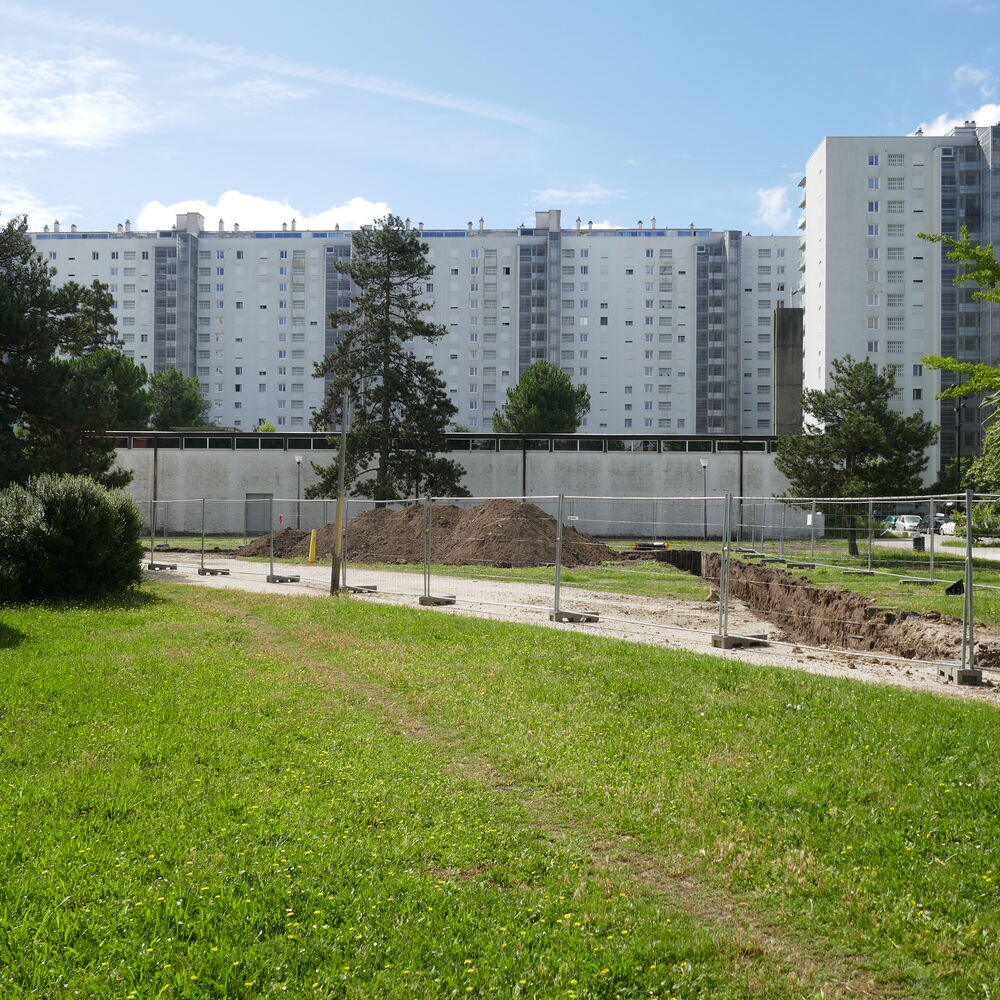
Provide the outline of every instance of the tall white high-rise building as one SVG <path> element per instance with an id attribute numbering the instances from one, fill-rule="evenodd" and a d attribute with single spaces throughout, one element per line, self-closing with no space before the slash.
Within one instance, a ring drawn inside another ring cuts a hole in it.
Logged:
<path id="1" fill-rule="evenodd" d="M 411 350 L 440 369 L 458 411 L 454 424 L 485 431 L 521 373 L 536 359 L 548 359 L 590 390 L 592 408 L 581 430 L 595 433 L 698 434 L 771 434 L 774 373 L 772 309 L 797 304 L 790 298 L 799 273 L 798 239 L 702 229 L 658 227 L 655 219 L 628 229 L 597 229 L 579 219 L 563 229 L 559 210 L 537 211 L 532 225 L 487 230 L 482 220 L 456 229 L 432 229 L 416 223 L 435 271 L 422 290 L 432 308 L 425 318 L 444 327 L 447 335 L 434 342 L 415 341 Z M 325 391 L 312 368 L 336 342 L 327 314 L 349 305 L 350 283 L 334 266 L 351 255 L 350 231 L 298 232 L 293 223 L 275 232 L 207 228 L 200 214 L 179 215 L 173 229 L 139 233 L 124 225 L 111 232 L 67 232 L 56 224 L 30 236 L 45 259 L 57 268 L 57 281 L 108 282 L 125 354 L 154 371 L 172 365 L 199 379 L 216 424 L 250 430 L 265 418 L 281 429 L 306 428 Z"/>
<path id="2" fill-rule="evenodd" d="M 898 390 L 893 404 L 904 414 L 921 412 L 943 428 L 928 467 L 931 476 L 957 455 L 970 455 L 980 449 L 981 424 L 974 399 L 960 409 L 951 401 L 937 401 L 934 396 L 955 377 L 926 368 L 921 359 L 930 354 L 992 364 L 1000 364 L 1000 308 L 973 298 L 974 284 L 953 285 L 958 265 L 947 259 L 941 246 L 920 238 L 919 233 L 957 234 L 964 225 L 977 242 L 995 242 L 1000 234 L 1000 126 L 978 127 L 970 121 L 945 136 L 826 137 L 808 161 L 802 185 L 802 305 L 804 309 L 804 387 L 827 388 L 833 361 L 849 354 L 895 371 Z"/>

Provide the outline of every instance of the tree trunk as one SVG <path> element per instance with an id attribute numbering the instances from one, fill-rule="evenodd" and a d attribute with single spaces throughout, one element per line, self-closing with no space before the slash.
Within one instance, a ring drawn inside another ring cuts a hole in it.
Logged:
<path id="1" fill-rule="evenodd" d="M 855 557 L 859 557 L 859 552 L 857 538 L 857 529 L 854 515 L 848 515 L 847 520 L 847 529 L 848 555 Z"/>

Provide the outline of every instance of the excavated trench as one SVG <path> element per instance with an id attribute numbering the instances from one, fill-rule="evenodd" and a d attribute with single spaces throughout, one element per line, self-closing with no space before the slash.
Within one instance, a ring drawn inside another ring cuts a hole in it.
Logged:
<path id="1" fill-rule="evenodd" d="M 869 604 L 864 597 L 852 591 L 828 587 L 816 587 L 805 577 L 796 577 L 785 570 L 734 560 L 730 562 L 729 595 L 782 630 L 787 640 L 813 646 L 875 652 L 921 660 L 957 660 L 961 649 L 961 623 L 932 612 L 926 614 L 885 608 Z M 703 578 L 717 589 L 721 564 L 720 554 L 670 549 L 656 552 L 655 559 Z M 977 627 L 976 663 L 982 667 L 1000 667 L 1000 648 L 995 629 L 984 630 Z"/>

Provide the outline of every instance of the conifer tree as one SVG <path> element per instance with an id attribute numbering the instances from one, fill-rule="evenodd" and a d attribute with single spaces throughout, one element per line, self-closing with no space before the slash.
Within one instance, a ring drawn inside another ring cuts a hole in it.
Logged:
<path id="1" fill-rule="evenodd" d="M 435 456 L 445 448 L 445 429 L 456 412 L 440 376 L 430 363 L 416 358 L 411 349 L 415 340 L 434 342 L 447 332 L 423 318 L 432 307 L 423 297 L 425 283 L 434 271 L 426 256 L 429 247 L 397 217 L 391 215 L 353 234 L 351 258 L 334 263 L 338 271 L 352 280 L 351 308 L 331 312 L 330 321 L 339 338 L 333 351 L 315 365 L 315 376 L 327 379 L 324 402 L 311 421 L 315 430 L 332 429 L 344 419 L 343 398 L 346 389 L 349 398 L 348 435 L 344 474 L 355 495 L 385 501 L 428 492 L 438 496 L 469 495 L 459 482 L 465 471 L 456 462 Z M 307 490 L 307 496 L 330 496 L 336 491 L 336 463 L 327 467 L 315 467 L 321 479 Z"/>

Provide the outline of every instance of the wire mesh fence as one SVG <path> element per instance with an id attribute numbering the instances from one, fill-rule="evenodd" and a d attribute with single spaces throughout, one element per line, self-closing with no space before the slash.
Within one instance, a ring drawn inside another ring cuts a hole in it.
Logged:
<path id="1" fill-rule="evenodd" d="M 407 499 L 388 503 L 347 498 L 343 503 L 343 527 L 338 550 L 334 500 L 283 499 L 249 494 L 245 499 L 158 501 L 145 504 L 149 570 L 279 585 L 292 583 L 318 592 L 383 594 L 428 605 L 453 604 L 524 609 L 557 621 L 615 624 L 700 633 L 720 648 L 767 643 L 925 662 L 958 682 L 976 682 L 981 668 L 1000 666 L 1000 632 L 994 637 L 989 625 L 1000 610 L 1000 554 L 977 548 L 964 531 L 967 523 L 988 540 L 998 498 L 966 495 L 900 498 L 797 499 L 722 496 L 638 498 L 571 496 Z M 976 631 L 977 607 L 987 626 Z"/>

